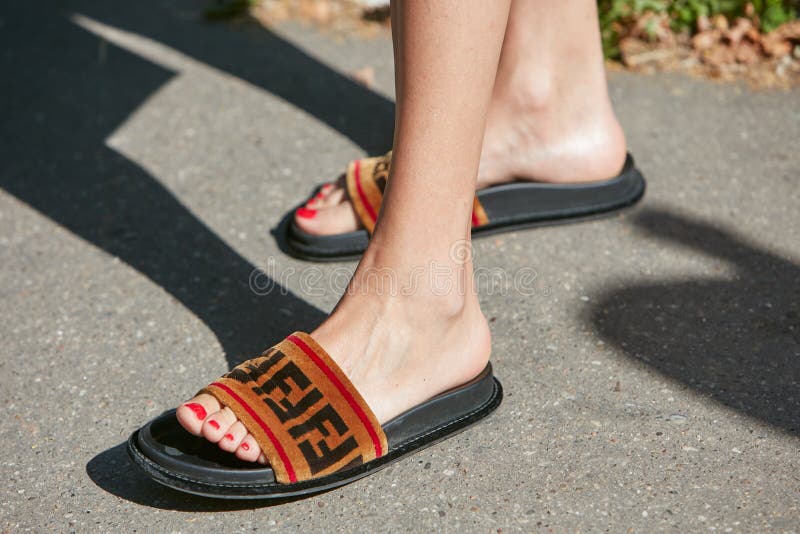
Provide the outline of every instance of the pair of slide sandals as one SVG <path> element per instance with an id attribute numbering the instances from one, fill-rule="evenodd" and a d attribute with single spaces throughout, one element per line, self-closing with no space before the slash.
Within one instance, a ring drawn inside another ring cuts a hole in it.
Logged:
<path id="1" fill-rule="evenodd" d="M 178 490 L 202 496 L 231 499 L 282 499 L 313 494 L 353 482 L 406 456 L 461 431 L 489 415 L 501 404 L 502 388 L 492 372 L 491 364 L 469 382 L 440 394 L 380 425 L 368 405 L 330 356 L 309 335 L 297 332 L 256 358 L 243 363 L 202 390 L 232 410 L 256 440 L 267 459 L 269 466 L 241 461 L 204 438 L 189 434 L 177 421 L 174 409 L 160 416 L 132 434 L 128 441 L 128 454 L 145 473 L 158 482 Z M 645 193 L 645 181 L 629 154 L 619 175 L 604 181 L 575 184 L 549 184 L 526 181 L 499 185 L 478 191 L 473 204 L 472 231 L 474 237 L 535 226 L 565 223 L 609 214 L 636 203 Z M 348 194 L 364 229 L 339 235 L 318 236 L 305 233 L 292 222 L 288 228 L 287 242 L 295 256 L 316 261 L 333 261 L 360 257 L 365 249 L 376 222 L 388 176 L 392 152 L 383 156 L 356 160 L 349 165 L 345 175 Z"/>

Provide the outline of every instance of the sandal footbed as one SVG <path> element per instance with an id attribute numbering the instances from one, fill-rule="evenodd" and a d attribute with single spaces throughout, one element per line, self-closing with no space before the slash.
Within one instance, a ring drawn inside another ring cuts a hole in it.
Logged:
<path id="1" fill-rule="evenodd" d="M 132 434 L 128 441 L 128 453 L 136 464 L 149 476 L 160 483 L 181 491 L 209 497 L 232 499 L 259 499 L 284 498 L 316 493 L 352 482 L 388 465 L 413 452 L 433 444 L 463 430 L 487 416 L 499 406 L 502 398 L 502 387 L 494 377 L 490 363 L 480 374 L 468 383 L 445 392 L 405 412 L 382 426 L 390 446 L 386 455 L 361 465 L 320 478 L 289 484 L 277 483 L 271 468 L 255 463 L 239 461 L 233 454 L 223 451 L 215 444 L 187 432 L 177 421 L 174 410 L 166 412 Z"/>

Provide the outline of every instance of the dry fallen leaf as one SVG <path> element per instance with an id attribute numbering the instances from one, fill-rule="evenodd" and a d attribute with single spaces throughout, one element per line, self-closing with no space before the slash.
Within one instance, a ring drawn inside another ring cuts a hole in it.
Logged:
<path id="1" fill-rule="evenodd" d="M 729 30 L 729 24 L 727 18 L 721 14 L 716 14 L 712 19 L 712 23 L 715 28 L 723 32 Z"/>
<path id="2" fill-rule="evenodd" d="M 703 62 L 709 65 L 719 67 L 726 64 L 733 63 L 735 60 L 735 54 L 731 48 L 722 44 L 718 44 L 706 50 L 701 55 Z"/>
<path id="3" fill-rule="evenodd" d="M 738 18 L 735 22 L 734 26 L 724 35 L 726 39 L 733 44 L 738 44 L 749 30 L 754 26 L 750 20 L 743 18 Z"/>
<path id="4" fill-rule="evenodd" d="M 761 44 L 762 48 L 767 55 L 774 57 L 780 57 L 788 55 L 792 52 L 792 45 L 790 41 L 773 32 L 765 35 L 762 37 Z"/>
<path id="5" fill-rule="evenodd" d="M 748 41 L 741 41 L 735 49 L 735 57 L 737 62 L 747 65 L 752 65 L 758 62 L 761 56 L 756 46 Z"/>
<path id="6" fill-rule="evenodd" d="M 696 50 L 701 51 L 710 48 L 720 41 L 721 33 L 719 30 L 709 30 L 696 34 L 691 40 L 692 47 Z"/>
<path id="7" fill-rule="evenodd" d="M 780 34 L 783 38 L 793 40 L 800 40 L 800 19 L 796 20 L 785 23 L 776 29 L 774 33 Z"/>
<path id="8" fill-rule="evenodd" d="M 761 41 L 762 35 L 757 28 L 751 27 L 746 33 L 747 38 L 754 43 L 758 43 Z"/>

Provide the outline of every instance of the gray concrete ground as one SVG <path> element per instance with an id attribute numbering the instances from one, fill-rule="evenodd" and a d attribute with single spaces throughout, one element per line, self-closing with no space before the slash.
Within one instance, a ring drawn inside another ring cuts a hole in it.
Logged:
<path id="1" fill-rule="evenodd" d="M 676 76 L 612 75 L 612 95 L 649 188 L 645 201 L 632 212 L 601 221 L 504 235 L 477 242 L 477 267 L 502 268 L 510 279 L 526 267 L 537 274 L 528 294 L 483 286 L 482 302 L 494 332 L 493 364 L 508 393 L 501 408 L 485 423 L 352 485 L 315 497 L 279 505 L 223 503 L 180 495 L 150 482 L 129 463 L 122 445 L 130 432 L 234 364 L 296 329 L 311 329 L 335 303 L 338 294 L 323 282 L 352 271 L 353 263 L 314 266 L 286 257 L 274 235 L 284 212 L 354 157 L 386 148 L 391 134 L 391 48 L 388 39 L 341 41 L 297 25 L 273 33 L 245 24 L 204 25 L 194 1 L 8 3 L 2 10 L 2 121 L 0 215 L 0 397 L 2 401 L 0 527 L 6 531 L 234 532 L 251 530 L 541 532 L 592 531 L 795 532 L 800 530 L 798 451 L 800 392 L 800 93 L 760 92 Z M 288 293 L 257 296 L 247 288 L 251 271 L 268 267 Z M 378 88 L 371 92 L 349 81 L 345 73 L 364 66 L 375 67 Z M 324 279 L 309 280 L 312 266 Z"/>

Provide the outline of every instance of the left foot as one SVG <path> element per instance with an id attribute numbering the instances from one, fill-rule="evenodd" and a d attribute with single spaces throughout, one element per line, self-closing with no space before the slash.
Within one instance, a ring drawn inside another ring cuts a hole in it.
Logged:
<path id="1" fill-rule="evenodd" d="M 512 94 L 495 94 L 489 107 L 477 183 L 477 189 L 514 181 L 525 180 L 556 183 L 577 183 L 604 180 L 617 175 L 624 164 L 627 150 L 624 134 L 605 93 L 601 96 L 587 98 L 585 89 L 561 91 L 543 88 L 541 83 L 511 82 L 517 89 L 507 92 Z M 295 224 L 303 231 L 317 235 L 332 235 L 353 231 L 363 226 L 353 210 L 344 183 L 344 177 L 335 182 L 327 184 L 294 215 Z"/>

